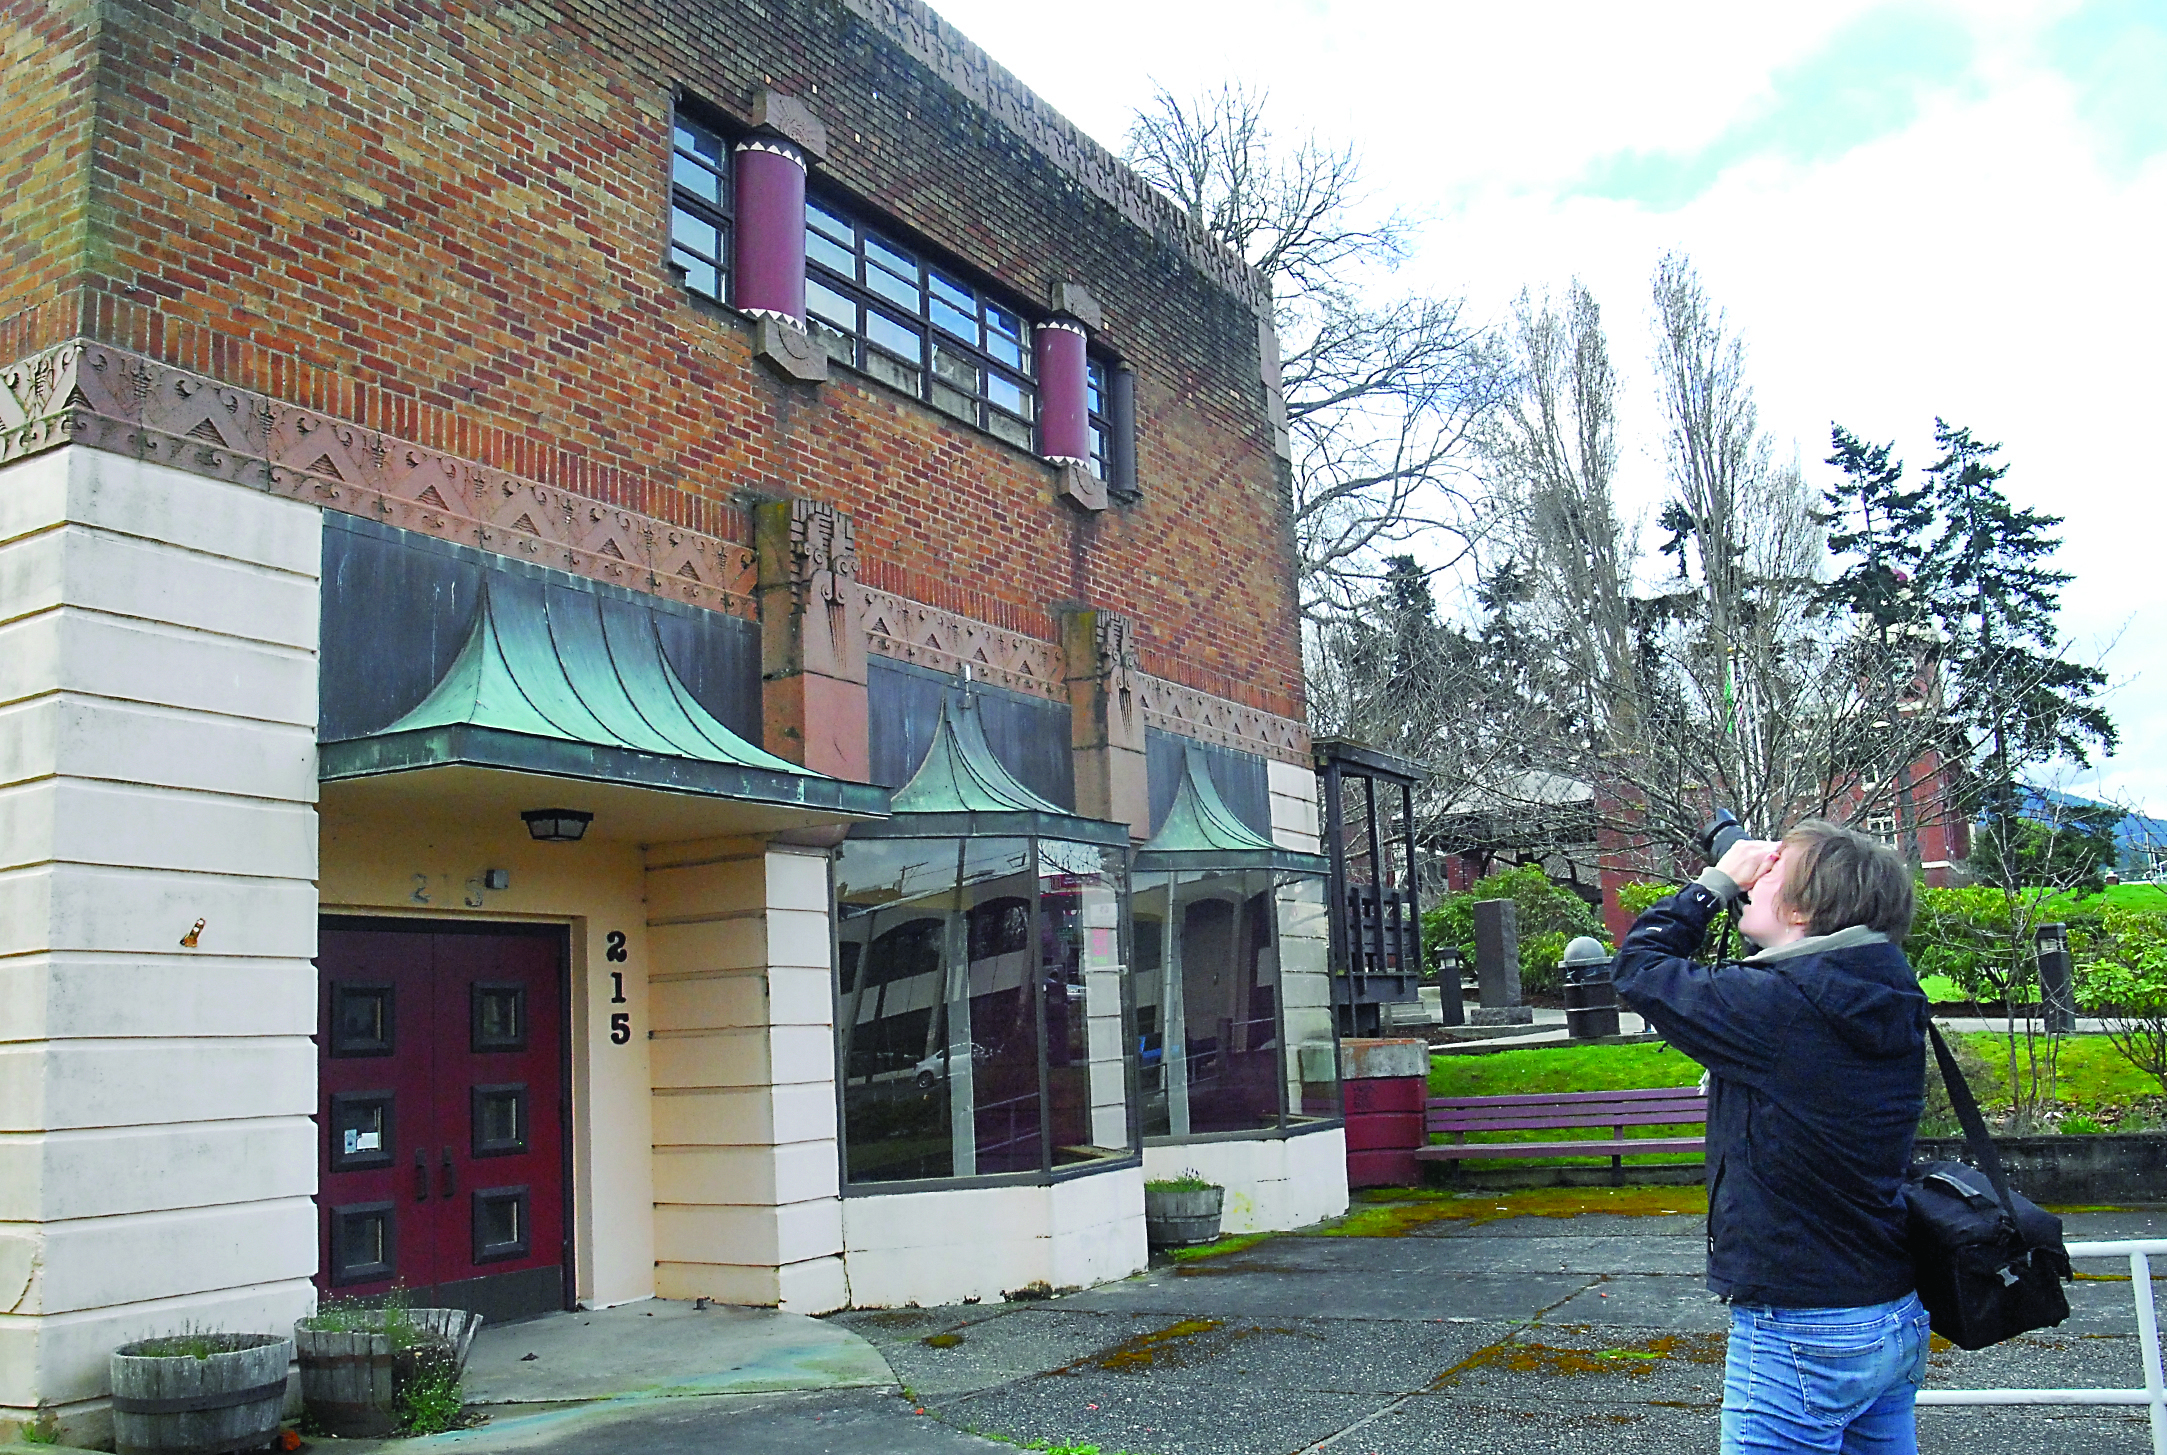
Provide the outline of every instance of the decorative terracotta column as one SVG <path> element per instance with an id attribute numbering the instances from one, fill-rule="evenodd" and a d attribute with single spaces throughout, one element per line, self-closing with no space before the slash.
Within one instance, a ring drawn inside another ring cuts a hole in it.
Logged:
<path id="1" fill-rule="evenodd" d="M 870 772 L 866 642 L 855 578 L 854 525 L 850 517 L 821 502 L 795 499 L 762 503 L 754 509 L 758 601 L 762 640 L 764 745 L 768 751 L 829 775 L 864 782 Z"/>
<path id="2" fill-rule="evenodd" d="M 1150 838 L 1150 805 L 1144 726 L 1134 678 L 1138 668 L 1131 624 L 1126 618 L 1100 608 L 1066 610 L 1062 615 L 1064 680 L 1071 706 L 1073 765 L 1078 815 L 1129 824 L 1132 839 Z"/>
<path id="3" fill-rule="evenodd" d="M 808 163 L 824 155 L 825 129 L 798 100 L 773 91 L 762 91 L 754 104 L 754 131 L 735 145 L 735 248 L 733 290 L 735 307 L 761 321 L 759 353 L 787 376 L 807 383 L 827 378 L 827 357 L 806 332 L 805 194 Z"/>
<path id="4" fill-rule="evenodd" d="M 1090 437 L 1087 348 L 1088 332 L 1101 326 L 1102 312 L 1089 291 L 1078 283 L 1059 283 L 1051 291 L 1052 316 L 1035 327 L 1034 335 L 1039 394 L 1040 454 L 1062 472 L 1057 492 L 1094 513 L 1107 508 L 1106 482 L 1090 473 Z"/>
<path id="5" fill-rule="evenodd" d="M 1053 464 L 1088 464 L 1089 438 L 1086 349 L 1087 332 L 1082 324 L 1067 317 L 1055 317 L 1037 325 L 1035 332 L 1040 400 L 1041 454 Z"/>
<path id="6" fill-rule="evenodd" d="M 735 292 L 737 308 L 753 316 L 787 321 L 802 328 L 805 320 L 805 201 L 806 159 L 802 151 L 781 137 L 757 132 L 736 144 L 736 223 Z"/>

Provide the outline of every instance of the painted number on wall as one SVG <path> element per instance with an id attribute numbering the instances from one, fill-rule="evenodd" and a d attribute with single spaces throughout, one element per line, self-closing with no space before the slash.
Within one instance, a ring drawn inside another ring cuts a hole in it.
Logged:
<path id="1" fill-rule="evenodd" d="M 623 931 L 611 930 L 605 936 L 605 957 L 608 962 L 622 963 L 628 960 L 627 937 Z M 632 1032 L 629 1012 L 615 1012 L 610 1015 L 610 1039 L 613 1044 L 624 1045 L 630 1043 Z M 624 988 L 624 974 L 620 971 L 611 971 L 612 988 L 611 1004 L 620 1005 L 628 1003 Z"/>

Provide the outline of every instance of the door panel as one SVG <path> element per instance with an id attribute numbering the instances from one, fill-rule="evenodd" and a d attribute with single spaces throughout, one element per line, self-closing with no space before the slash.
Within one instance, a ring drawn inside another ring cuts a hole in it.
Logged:
<path id="1" fill-rule="evenodd" d="M 475 930 L 426 921 L 326 920 L 321 934 L 320 1287 L 341 1295 L 367 1296 L 401 1288 L 419 1302 L 472 1308 L 494 1322 L 566 1306 L 565 933 L 548 927 Z"/>
<path id="2" fill-rule="evenodd" d="M 561 989 L 562 937 L 434 935 L 438 1026 L 435 1079 L 439 1094 L 439 1234 L 435 1281 L 443 1284 L 562 1268 L 565 1230 L 562 1184 L 565 1147 L 560 1103 L 565 1011 Z M 448 1168 L 451 1191 L 446 1198 L 441 1181 Z"/>

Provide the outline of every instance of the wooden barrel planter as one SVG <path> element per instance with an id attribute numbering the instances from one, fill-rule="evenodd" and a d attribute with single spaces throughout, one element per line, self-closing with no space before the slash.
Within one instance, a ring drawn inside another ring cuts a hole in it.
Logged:
<path id="1" fill-rule="evenodd" d="M 315 1329 L 306 1318 L 295 1325 L 294 1343 L 300 1366 L 302 1398 L 310 1419 L 328 1435 L 344 1438 L 379 1438 L 399 1432 L 397 1396 L 421 1359 L 434 1352 L 447 1354 L 462 1373 L 474 1337 L 483 1321 L 480 1315 L 457 1309 L 400 1309 L 392 1332 L 385 1329 L 392 1316 L 383 1310 L 341 1314 L 343 1329 Z"/>
<path id="2" fill-rule="evenodd" d="M 291 1341 L 273 1334 L 206 1334 L 151 1339 L 125 1345 L 111 1356 L 109 1367 L 116 1448 L 123 1455 L 224 1455 L 264 1449 L 278 1437 L 294 1346 Z"/>
<path id="3" fill-rule="evenodd" d="M 1152 1247 L 1178 1246 L 1213 1242 L 1219 1235 L 1224 1189 L 1216 1186 L 1184 1190 L 1156 1189 L 1147 1184 L 1145 1190 L 1145 1213 L 1147 1240 Z"/>

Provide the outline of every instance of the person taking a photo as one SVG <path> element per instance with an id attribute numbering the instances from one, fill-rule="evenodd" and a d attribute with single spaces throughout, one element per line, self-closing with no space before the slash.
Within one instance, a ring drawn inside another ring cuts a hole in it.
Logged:
<path id="1" fill-rule="evenodd" d="M 1618 994 L 1672 1045 L 1707 1069 L 1708 1287 L 1732 1307 L 1722 1418 L 1722 1452 L 1843 1452 L 1847 1455 L 1914 1455 L 1915 1398 L 1926 1373 L 1929 1316 L 1916 1295 L 1901 1188 L 1922 1106 L 1927 1002 L 1900 947 L 1915 913 L 1912 874 L 1896 853 L 1860 833 L 1826 822 L 1809 820 L 1778 841 L 1741 840 L 1695 882 L 1643 912 L 1620 947 L 1614 971 Z M 1738 928 L 1759 949 L 1739 962 L 1713 966 L 1694 961 L 1712 921 L 1733 902 L 1744 902 Z"/>

